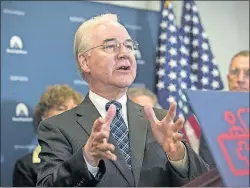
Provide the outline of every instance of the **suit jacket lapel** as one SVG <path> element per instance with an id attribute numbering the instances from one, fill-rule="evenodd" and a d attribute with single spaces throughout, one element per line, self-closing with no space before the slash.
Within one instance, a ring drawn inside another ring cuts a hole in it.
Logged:
<path id="1" fill-rule="evenodd" d="M 77 120 L 77 121 L 83 128 L 87 133 L 89 135 L 90 135 L 92 130 L 92 126 L 95 120 L 99 117 L 101 117 L 101 116 L 98 111 L 93 104 L 87 95 L 82 103 L 83 104 L 80 104 L 77 110 L 77 113 L 79 117 Z M 131 172 L 128 168 L 126 164 L 123 156 L 119 149 L 119 147 L 116 143 L 115 139 L 112 136 L 112 134 L 110 134 L 109 143 L 113 144 L 115 147 L 115 153 L 117 157 L 117 160 L 115 161 L 111 161 L 121 173 L 127 181 L 128 182 L 130 186 L 134 186 L 134 178 Z"/>
<path id="2" fill-rule="evenodd" d="M 128 113 L 129 134 L 130 144 L 131 153 L 132 161 L 132 166 L 133 172 L 135 179 L 136 186 L 138 186 L 142 164 L 143 162 L 145 145 L 147 133 L 147 127 L 148 123 L 146 119 L 144 117 L 144 109 L 130 100 L 128 99 L 127 105 Z"/>

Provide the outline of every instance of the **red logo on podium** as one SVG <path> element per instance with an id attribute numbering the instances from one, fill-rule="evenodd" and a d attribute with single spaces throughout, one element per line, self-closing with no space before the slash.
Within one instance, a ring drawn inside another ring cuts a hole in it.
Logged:
<path id="1" fill-rule="evenodd" d="M 250 151 L 249 144 L 250 137 L 249 134 L 249 124 L 243 120 L 243 115 L 247 115 L 249 118 L 250 108 L 239 108 L 236 114 L 230 111 L 226 111 L 224 114 L 225 119 L 231 126 L 228 132 L 225 132 L 219 135 L 217 139 L 229 167 L 233 174 L 240 176 L 248 175 L 250 174 L 249 149 Z M 231 141 L 231 144 L 235 145 L 233 150 L 226 147 L 226 143 L 230 143 Z M 237 157 L 233 159 L 232 153 L 234 152 L 235 153 Z M 236 118 L 237 117 L 239 124 L 240 125 L 237 125 Z M 235 163 L 239 163 L 240 161 L 240 166 Z"/>

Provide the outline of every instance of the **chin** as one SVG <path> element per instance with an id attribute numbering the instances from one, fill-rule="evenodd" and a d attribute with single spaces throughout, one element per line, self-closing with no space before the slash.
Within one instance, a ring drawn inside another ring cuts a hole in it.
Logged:
<path id="1" fill-rule="evenodd" d="M 133 83 L 134 79 L 132 78 L 126 78 L 128 79 L 124 78 L 122 79 L 120 79 L 116 80 L 115 85 L 120 88 L 124 88 L 128 87 Z"/>
<path id="2" fill-rule="evenodd" d="M 127 88 L 133 83 L 118 83 L 115 85 L 119 88 Z"/>
<path id="3" fill-rule="evenodd" d="M 129 87 L 132 83 L 132 81 L 127 81 L 129 80 L 125 81 L 127 80 L 123 81 L 120 81 L 114 84 L 119 88 L 125 88 Z"/>

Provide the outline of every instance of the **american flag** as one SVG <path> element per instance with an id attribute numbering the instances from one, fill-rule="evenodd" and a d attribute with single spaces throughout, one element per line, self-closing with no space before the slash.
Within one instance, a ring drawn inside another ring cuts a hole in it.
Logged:
<path id="1" fill-rule="evenodd" d="M 157 83 L 157 92 L 159 103 L 163 108 L 168 109 L 171 102 L 176 101 L 177 103 L 177 115 L 182 114 L 187 121 L 185 122 L 183 131 L 186 138 L 189 142 L 196 152 L 198 152 L 200 132 L 199 126 L 189 107 L 188 102 L 182 91 L 186 89 L 213 90 L 219 90 L 223 89 L 223 85 L 218 67 L 213 56 L 208 39 L 201 22 L 195 2 L 191 0 L 185 0 L 183 3 L 183 7 L 181 29 L 177 26 L 174 12 L 170 1 L 166 2 L 162 12 L 162 20 L 160 26 L 160 32 L 157 62 L 158 62 L 157 73 L 158 82 Z"/>

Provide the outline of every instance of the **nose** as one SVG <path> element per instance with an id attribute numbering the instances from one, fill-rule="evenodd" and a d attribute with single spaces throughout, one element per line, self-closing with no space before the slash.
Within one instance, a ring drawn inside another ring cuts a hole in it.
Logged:
<path id="1" fill-rule="evenodd" d="M 244 71 L 240 71 L 239 76 L 238 74 L 238 79 L 237 80 L 238 84 L 240 84 L 244 83 Z"/>
<path id="2" fill-rule="evenodd" d="M 118 59 L 124 58 L 128 59 L 126 58 L 129 58 L 129 55 L 127 54 L 129 54 L 126 49 L 126 47 L 122 44 L 120 44 L 118 48 L 118 57 L 117 55 Z"/>
<path id="3" fill-rule="evenodd" d="M 121 53 L 126 53 L 127 52 L 126 48 L 123 43 L 120 43 L 118 47 L 118 52 Z"/>

